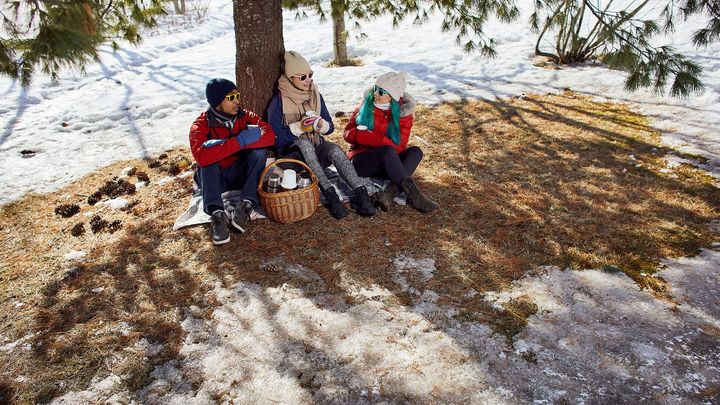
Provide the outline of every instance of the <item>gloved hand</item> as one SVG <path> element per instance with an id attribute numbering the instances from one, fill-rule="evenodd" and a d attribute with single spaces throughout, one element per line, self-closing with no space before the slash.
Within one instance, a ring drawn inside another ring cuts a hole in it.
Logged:
<path id="1" fill-rule="evenodd" d="M 313 117 L 307 117 L 302 119 L 300 123 L 300 125 L 302 132 L 310 132 L 314 131 L 314 125 L 316 121 L 321 118 L 312 116 Z"/>
<path id="2" fill-rule="evenodd" d="M 241 131 L 236 137 L 239 144 L 244 147 L 255 142 L 259 139 L 261 135 L 261 131 L 259 127 L 251 127 Z"/>
<path id="3" fill-rule="evenodd" d="M 221 139 L 210 139 L 206 141 L 202 144 L 202 145 L 203 148 L 207 148 L 211 147 L 224 143 L 225 140 Z"/>
<path id="4" fill-rule="evenodd" d="M 329 123 L 327 121 L 320 117 L 319 116 L 313 124 L 313 128 L 316 133 L 320 134 L 324 134 L 328 132 L 330 127 Z"/>
<path id="5" fill-rule="evenodd" d="M 289 125 L 289 128 L 292 134 L 297 137 L 302 136 L 303 132 L 301 128 L 301 122 L 299 121 L 293 123 Z"/>

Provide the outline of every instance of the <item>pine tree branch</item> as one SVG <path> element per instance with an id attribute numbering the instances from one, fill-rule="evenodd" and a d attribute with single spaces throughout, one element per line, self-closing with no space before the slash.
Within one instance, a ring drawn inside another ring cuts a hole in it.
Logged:
<path id="1" fill-rule="evenodd" d="M 552 59 L 554 63 L 559 63 L 560 61 L 558 56 L 544 51 L 540 50 L 540 43 L 544 35 L 552 23 L 548 17 L 544 26 L 537 39 L 535 49 L 535 54 L 539 56 L 543 56 Z"/>
<path id="2" fill-rule="evenodd" d="M 621 21 L 619 21 L 613 25 L 608 24 L 604 19 L 602 13 L 595 9 L 593 5 L 589 4 L 589 0 L 582 0 L 588 5 L 588 9 L 593 13 L 599 22 L 605 27 L 607 31 L 611 33 L 615 33 L 620 32 L 628 34 L 624 29 L 620 29 Z M 627 38 L 632 36 L 630 35 L 625 36 L 619 35 L 614 35 L 619 39 L 621 43 L 625 43 L 630 46 L 643 56 L 650 57 L 649 53 L 642 49 L 638 47 Z M 642 4 L 631 13 L 633 15 L 639 12 L 640 8 L 645 6 L 650 0 L 645 0 Z"/>
<path id="3" fill-rule="evenodd" d="M 108 3 L 107 7 L 105 9 L 101 14 L 99 17 L 100 20 L 104 20 L 105 17 L 110 10 L 113 6 L 113 0 L 110 0 Z"/>
<path id="4" fill-rule="evenodd" d="M 584 3 L 582 3 L 582 8 L 579 13 L 579 20 L 576 26 L 576 29 L 574 35 L 575 38 L 580 38 L 580 30 L 581 30 L 585 12 L 586 7 Z M 575 52 L 578 49 L 574 49 Z M 577 41 L 580 42 L 584 42 L 582 41 Z"/>
<path id="5" fill-rule="evenodd" d="M 602 41 L 599 37 L 600 29 L 602 26 L 600 19 L 596 18 L 596 22 L 588 36 L 588 43 L 591 44 L 587 47 L 590 51 L 587 55 L 592 55 L 596 49 L 602 46 Z M 611 0 L 607 3 L 604 11 L 608 11 L 611 6 L 614 0 Z M 592 39 L 593 37 L 598 39 Z"/>

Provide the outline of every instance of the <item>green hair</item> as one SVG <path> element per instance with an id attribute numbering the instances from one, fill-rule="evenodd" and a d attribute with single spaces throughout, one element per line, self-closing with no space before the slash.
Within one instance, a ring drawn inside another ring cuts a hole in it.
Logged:
<path id="1" fill-rule="evenodd" d="M 356 124 L 366 126 L 369 130 L 374 130 L 374 94 L 371 90 L 365 98 L 356 118 Z M 399 123 L 400 113 L 400 106 L 397 100 L 391 99 L 390 106 L 392 118 L 388 124 L 387 132 L 385 135 L 389 137 L 396 145 L 400 145 L 400 127 Z"/>

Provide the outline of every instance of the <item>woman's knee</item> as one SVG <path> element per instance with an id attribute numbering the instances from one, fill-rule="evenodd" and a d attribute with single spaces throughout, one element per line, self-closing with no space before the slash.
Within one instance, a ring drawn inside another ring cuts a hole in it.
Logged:
<path id="1" fill-rule="evenodd" d="M 326 141 L 325 143 L 328 144 L 328 148 L 332 153 L 336 153 L 338 152 L 343 153 L 343 151 L 341 147 L 337 144 L 333 142 Z"/>
<path id="2" fill-rule="evenodd" d="M 378 153 L 379 153 L 383 156 L 393 155 L 397 155 L 396 151 L 393 147 L 386 145 L 385 146 L 381 146 L 377 147 Z"/>
<path id="3" fill-rule="evenodd" d="M 299 151 L 302 156 L 303 160 L 308 159 L 313 159 L 316 155 L 314 146 L 310 140 L 306 139 L 300 139 L 295 142 Z"/>
<path id="4" fill-rule="evenodd" d="M 304 150 L 309 148 L 313 148 L 313 142 L 306 138 L 300 138 L 295 141 L 295 143 L 299 149 Z"/>
<path id="5" fill-rule="evenodd" d="M 422 159 L 424 155 L 424 154 L 421 148 L 417 146 L 412 146 L 406 149 L 408 155 L 411 155 L 416 156 L 420 159 Z"/>
<path id="6" fill-rule="evenodd" d="M 338 145 L 334 143 L 330 143 L 332 144 L 328 146 L 327 150 L 327 154 L 333 161 L 338 160 L 347 160 L 347 155 L 343 149 Z"/>
<path id="7" fill-rule="evenodd" d="M 380 159 L 383 161 L 386 166 L 401 161 L 400 156 L 394 148 L 390 146 L 383 146 L 378 148 L 381 149 L 378 151 L 380 155 Z"/>

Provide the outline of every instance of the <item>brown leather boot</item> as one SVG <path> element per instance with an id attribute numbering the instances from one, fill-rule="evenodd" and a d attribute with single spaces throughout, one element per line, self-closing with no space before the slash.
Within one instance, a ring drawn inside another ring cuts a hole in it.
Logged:
<path id="1" fill-rule="evenodd" d="M 421 192 L 419 190 L 413 179 L 409 176 L 402 180 L 401 184 L 403 189 L 407 196 L 407 204 L 411 207 L 422 213 L 427 213 L 436 209 L 440 206 Z"/>

